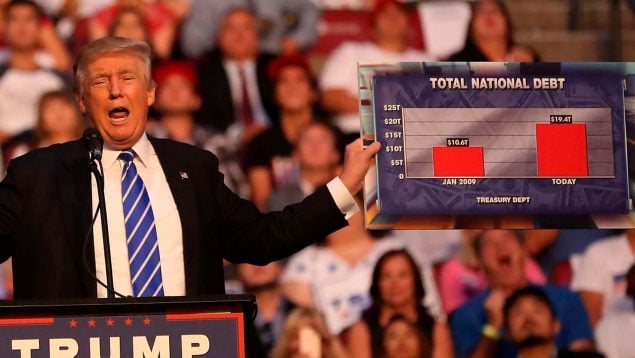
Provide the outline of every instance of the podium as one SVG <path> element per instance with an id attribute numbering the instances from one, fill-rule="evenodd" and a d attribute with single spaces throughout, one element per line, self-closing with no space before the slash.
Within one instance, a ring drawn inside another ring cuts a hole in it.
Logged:
<path id="1" fill-rule="evenodd" d="M 250 295 L 219 295 L 219 296 L 103 299 L 82 300 L 12 301 L 0 302 L 0 357 L 53 357 L 57 358 L 78 357 L 245 357 L 245 324 L 253 321 L 257 312 L 255 298 Z"/>

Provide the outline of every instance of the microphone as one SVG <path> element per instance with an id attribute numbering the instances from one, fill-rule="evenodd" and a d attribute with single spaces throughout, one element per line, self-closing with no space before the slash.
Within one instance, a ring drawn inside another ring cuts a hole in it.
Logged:
<path id="1" fill-rule="evenodd" d="M 102 157 L 103 149 L 103 139 L 97 129 L 90 127 L 85 130 L 83 134 L 84 142 L 86 148 L 89 152 L 90 156 L 90 162 L 95 160 L 100 161 Z"/>
<path id="2" fill-rule="evenodd" d="M 106 284 L 97 279 L 97 282 L 106 288 L 108 298 L 114 298 L 116 294 L 120 295 L 114 289 L 114 283 L 112 269 L 112 263 L 110 247 L 109 235 L 104 187 L 103 167 L 101 162 L 103 151 L 103 139 L 97 129 L 90 127 L 83 132 L 84 144 L 90 155 L 88 167 L 94 176 L 97 185 L 98 203 L 96 211 L 91 225 L 85 239 L 85 244 L 92 231 L 98 212 L 100 213 L 101 221 L 103 243 L 106 275 Z"/>

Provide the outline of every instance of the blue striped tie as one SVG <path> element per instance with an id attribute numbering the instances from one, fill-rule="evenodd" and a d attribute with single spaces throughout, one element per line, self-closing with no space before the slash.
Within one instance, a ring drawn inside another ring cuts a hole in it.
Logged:
<path id="1" fill-rule="evenodd" d="M 160 262 L 160 257 L 154 217 L 148 194 L 142 179 L 138 174 L 137 169 L 133 161 L 136 156 L 135 150 L 129 149 L 120 153 L 119 158 L 124 161 L 122 176 L 122 198 L 131 277 L 134 296 L 139 297 L 160 296 L 164 295 Z"/>

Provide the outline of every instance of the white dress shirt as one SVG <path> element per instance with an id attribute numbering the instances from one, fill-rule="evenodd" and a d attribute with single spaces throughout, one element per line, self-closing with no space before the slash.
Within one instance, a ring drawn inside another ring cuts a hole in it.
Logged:
<path id="1" fill-rule="evenodd" d="M 158 241 L 164 290 L 166 296 L 185 296 L 185 279 L 181 221 L 173 196 L 166 194 L 171 191 L 157 155 L 145 133 L 132 148 L 137 154 L 134 162 L 148 192 L 155 219 Z M 112 149 L 105 145 L 102 160 L 104 171 L 104 186 L 115 291 L 125 295 L 132 295 L 132 288 L 125 229 L 121 190 L 121 180 L 123 161 L 117 158 L 121 152 Z M 359 210 L 352 196 L 337 176 L 328 183 L 327 187 L 340 211 L 348 219 Z M 98 216 L 93 229 L 96 269 L 96 276 L 106 284 L 105 264 L 101 220 Z M 98 201 L 97 186 L 93 176 L 91 177 L 92 193 L 92 208 L 94 214 Z M 98 285 L 98 298 L 107 297 L 106 289 Z"/>
<path id="2" fill-rule="evenodd" d="M 185 280 L 181 223 L 178 211 L 172 195 L 164 195 L 171 192 L 157 155 L 145 133 L 133 147 L 137 155 L 134 162 L 147 190 L 154 215 L 158 240 L 164 291 L 166 296 L 185 296 Z M 102 162 L 104 169 L 104 182 L 107 214 L 115 290 L 124 295 L 132 295 L 132 290 L 121 191 L 121 180 L 123 161 L 118 159 L 120 152 L 104 146 Z M 97 277 L 106 284 L 105 265 L 101 221 L 98 217 L 94 227 L 94 242 Z M 93 213 L 97 206 L 98 199 L 96 181 L 92 178 L 92 199 Z M 107 297 L 105 288 L 98 284 L 98 297 Z"/>

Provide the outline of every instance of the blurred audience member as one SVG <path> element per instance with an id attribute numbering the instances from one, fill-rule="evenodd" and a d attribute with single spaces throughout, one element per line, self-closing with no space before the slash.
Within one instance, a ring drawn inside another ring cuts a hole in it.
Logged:
<path id="1" fill-rule="evenodd" d="M 169 58 L 171 54 L 175 39 L 177 27 L 177 19 L 170 9 L 161 2 L 153 2 L 141 0 L 118 0 L 115 4 L 101 10 L 90 18 L 89 27 L 90 39 L 92 40 L 104 37 L 109 34 L 118 32 L 123 35 L 130 34 L 134 35 L 136 40 L 142 27 L 147 34 L 148 42 L 151 46 L 155 54 L 161 61 Z"/>
<path id="2" fill-rule="evenodd" d="M 148 43 L 150 37 L 147 30 L 142 10 L 136 7 L 121 7 L 113 19 L 109 27 L 108 32 L 109 36 L 123 37 Z"/>
<path id="3" fill-rule="evenodd" d="M 546 276 L 549 280 L 558 284 L 563 283 L 567 286 L 570 286 L 571 275 L 576 267 L 581 255 L 591 243 L 619 234 L 620 230 L 592 229 L 585 230 L 577 229 L 570 230 L 533 230 L 541 234 L 535 235 L 529 240 L 525 240 L 525 245 L 529 254 L 537 260 Z"/>
<path id="4" fill-rule="evenodd" d="M 463 230 L 456 229 L 452 230 L 426 230 L 395 230 L 391 231 L 388 237 L 403 240 L 407 248 L 418 263 L 434 266 L 438 269 L 440 265 L 458 254 L 460 248 L 463 235 Z"/>
<path id="5" fill-rule="evenodd" d="M 604 356 L 594 352 L 571 351 L 566 349 L 558 349 L 556 342 L 556 337 L 562 327 L 557 317 L 555 309 L 546 293 L 540 288 L 533 286 L 528 286 L 514 292 L 505 302 L 503 310 L 507 336 L 517 349 L 519 357 L 526 358 L 567 357 L 591 358 Z"/>
<path id="6" fill-rule="evenodd" d="M 279 279 L 283 265 L 279 262 L 272 262 L 265 266 L 258 266 L 247 264 L 237 264 L 237 270 L 238 278 L 243 286 L 245 293 L 252 294 L 255 296 L 258 307 L 258 312 L 254 324 L 262 344 L 266 352 L 269 353 L 280 335 L 286 317 L 293 306 L 281 295 L 281 290 L 279 284 Z"/>
<path id="7" fill-rule="evenodd" d="M 348 351 L 352 357 L 381 357 L 386 336 L 386 328 L 392 317 L 396 315 L 401 315 L 423 332 L 423 341 L 421 342 L 422 356 L 443 357 L 452 357 L 452 346 L 450 332 L 445 321 L 432 317 L 422 303 L 426 294 L 423 281 L 418 267 L 411 255 L 406 250 L 393 250 L 385 253 L 379 258 L 372 272 L 372 281 L 369 292 L 372 299 L 372 305 L 363 313 L 362 318 L 345 333 Z"/>
<path id="8" fill-rule="evenodd" d="M 431 343 L 426 339 L 425 334 L 420 327 L 410 321 L 404 315 L 396 314 L 391 317 L 384 330 L 385 332 L 383 339 L 383 351 L 382 358 L 417 358 L 430 357 L 430 346 L 426 346 Z"/>
<path id="9" fill-rule="evenodd" d="M 39 101 L 38 110 L 38 121 L 35 130 L 25 132 L 7 141 L 4 146 L 5 162 L 24 154 L 35 148 L 45 147 L 53 144 L 62 143 L 76 139 L 80 137 L 85 126 L 85 122 L 82 117 L 74 97 L 70 92 L 60 90 L 45 93 Z"/>
<path id="10" fill-rule="evenodd" d="M 289 54 L 307 50 L 314 44 L 317 38 L 317 29 L 320 12 L 311 0 L 192 0 L 190 13 L 184 20 L 181 35 L 181 42 L 185 54 L 191 57 L 196 57 L 213 48 L 218 31 L 217 24 L 221 22 L 222 14 L 235 7 L 251 7 L 258 18 L 258 26 L 260 41 L 260 50 L 273 53 Z"/>
<path id="11" fill-rule="evenodd" d="M 283 329 L 281 336 L 274 346 L 272 354 L 272 358 L 344 358 L 348 357 L 344 348 L 338 337 L 329 333 L 321 316 L 316 310 L 304 308 L 296 308 L 288 316 Z"/>
<path id="12" fill-rule="evenodd" d="M 46 92 L 64 87 L 64 82 L 61 77 L 49 69 L 45 69 L 39 60 L 38 51 L 43 39 L 43 35 L 46 31 L 42 23 L 42 12 L 36 4 L 27 0 L 14 0 L 5 8 L 5 33 L 9 51 L 8 57 L 4 63 L 0 64 L 0 144 L 10 138 L 35 127 L 37 120 L 37 104 L 42 94 Z"/>
<path id="13" fill-rule="evenodd" d="M 317 7 L 323 10 L 339 10 L 343 9 L 360 10 L 372 10 L 376 0 L 313 0 Z"/>
<path id="14" fill-rule="evenodd" d="M 99 11 L 111 5 L 117 1 L 115 0 L 35 0 L 44 10 L 48 14 L 52 16 L 61 16 L 70 17 L 75 19 L 92 17 L 94 15 Z"/>
<path id="15" fill-rule="evenodd" d="M 266 204 L 266 211 L 282 210 L 286 205 L 300 201 L 310 194 L 317 188 L 326 183 L 337 175 L 340 166 L 342 141 L 340 132 L 329 124 L 319 121 L 315 121 L 308 124 L 300 133 L 295 147 L 293 156 L 297 160 L 299 168 L 299 177 L 297 181 L 289 185 L 274 190 L 268 198 Z"/>
<path id="16" fill-rule="evenodd" d="M 628 358 L 635 357 L 635 339 L 632 338 L 635 331 L 635 264 L 629 268 L 626 276 L 627 282 L 626 296 L 621 300 L 621 304 L 619 308 L 615 307 L 600 321 L 595 331 L 599 349 L 608 357 L 613 358 Z"/>
<path id="17" fill-rule="evenodd" d="M 274 55 L 258 52 L 258 30 L 257 19 L 249 8 L 231 8 L 221 17 L 218 38 L 218 47 L 200 61 L 197 70 L 197 76 L 199 80 L 199 91 L 202 97 L 202 106 L 199 113 L 201 122 L 220 132 L 238 133 L 244 143 L 248 142 L 262 130 L 270 125 L 272 119 L 277 119 L 277 110 L 274 101 L 273 84 L 267 74 L 267 68 Z M 206 21 L 210 21 L 208 13 Z"/>
<path id="18" fill-rule="evenodd" d="M 359 319 L 362 311 L 370 305 L 369 287 L 371 286 L 371 273 L 379 257 L 386 252 L 397 247 L 401 247 L 401 243 L 391 240 L 375 239 L 364 227 L 362 212 L 358 212 L 349 219 L 349 225 L 328 236 L 323 243 L 310 246 L 291 257 L 283 273 L 281 281 L 285 295 L 295 304 L 303 307 L 316 308 L 325 315 L 329 329 L 333 333 L 338 333 Z"/>
<path id="19" fill-rule="evenodd" d="M 487 289 L 488 285 L 487 277 L 480 266 L 475 254 L 473 242 L 478 232 L 476 231 L 465 231 L 463 237 L 462 243 L 459 254 L 455 257 L 442 264 L 439 273 L 439 289 L 444 307 L 446 312 L 450 313 L 466 302 L 473 298 Z M 524 268 L 525 274 L 530 282 L 534 284 L 545 284 L 546 280 L 539 267 L 531 258 L 526 258 Z"/>
<path id="20" fill-rule="evenodd" d="M 6 5 L 0 1 L 0 14 L 2 18 L 0 22 L 0 62 L 6 62 L 12 51 L 19 50 L 25 46 L 30 47 L 31 43 L 35 42 L 36 49 L 33 55 L 38 66 L 44 68 L 66 73 L 70 68 L 70 56 L 63 42 L 58 35 L 51 19 L 47 17 L 37 3 L 29 0 L 11 0 L 6 2 Z M 12 19 L 11 24 L 11 30 L 6 27 L 9 23 L 9 9 L 14 9 L 11 12 Z M 13 39 L 10 45 L 7 36 L 11 36 Z M 23 9 L 15 11 L 14 7 L 17 6 Z M 9 30 L 13 34 L 8 34 Z"/>
<path id="21" fill-rule="evenodd" d="M 515 357 L 517 353 L 512 343 L 500 334 L 504 323 L 503 306 L 505 299 L 515 291 L 528 285 L 529 281 L 524 271 L 526 255 L 522 247 L 520 233 L 510 230 L 486 230 L 474 238 L 474 247 L 477 258 L 487 277 L 490 288 L 469 301 L 454 312 L 451 317 L 451 325 L 455 347 L 458 356 L 483 357 Z M 567 349 L 579 351 L 593 349 L 593 335 L 585 308 L 578 296 L 566 288 L 549 285 L 537 286 L 541 287 L 554 305 L 557 317 L 561 324 L 561 329 L 556 338 L 558 349 Z"/>
<path id="22" fill-rule="evenodd" d="M 635 230 L 628 230 L 622 235 L 594 243 L 589 246 L 583 255 L 579 266 L 574 275 L 571 288 L 579 293 L 587 309 L 592 325 L 595 326 L 610 309 L 615 300 L 625 296 L 626 292 L 626 273 L 635 260 Z"/>
<path id="23" fill-rule="evenodd" d="M 272 189 L 286 186 L 298 181 L 297 161 L 292 157 L 293 148 L 296 144 L 300 133 L 304 127 L 315 119 L 314 106 L 317 101 L 317 89 L 306 60 L 302 56 L 291 55 L 277 58 L 269 65 L 269 76 L 274 83 L 274 98 L 280 109 L 279 121 L 256 136 L 249 144 L 246 149 L 244 164 L 249 180 L 252 201 L 261 209 L 265 209 L 265 203 Z"/>
<path id="24" fill-rule="evenodd" d="M 361 61 L 386 62 L 413 61 L 424 61 L 432 59 L 424 53 L 407 46 L 410 29 L 405 5 L 397 0 L 378 0 L 373 10 L 374 32 L 373 42 L 347 42 L 338 47 L 327 60 L 321 75 L 320 84 L 323 91 L 322 103 L 325 109 L 336 115 L 334 123 L 346 134 L 353 133 L 359 134 L 360 125 L 358 96 L 359 88 L 357 70 L 357 64 Z"/>
<path id="25" fill-rule="evenodd" d="M 513 26 L 507 9 L 503 2 L 498 0 L 481 0 L 472 3 L 472 16 L 468 28 L 468 32 L 465 45 L 460 51 L 450 56 L 449 61 L 508 61 L 531 62 L 538 60 L 537 55 L 531 49 L 517 45 L 513 39 Z"/>
<path id="26" fill-rule="evenodd" d="M 159 114 L 159 122 L 153 125 L 149 124 L 148 131 L 151 135 L 168 138 L 193 145 L 213 152 L 219 158 L 219 168 L 225 175 L 225 184 L 244 198 L 248 197 L 249 189 L 238 158 L 238 143 L 221 132 L 217 132 L 196 124 L 194 115 L 201 103 L 201 98 L 196 92 L 197 79 L 193 65 L 186 61 L 169 61 L 155 66 L 153 77 L 157 85 L 156 98 L 154 108 Z"/>

